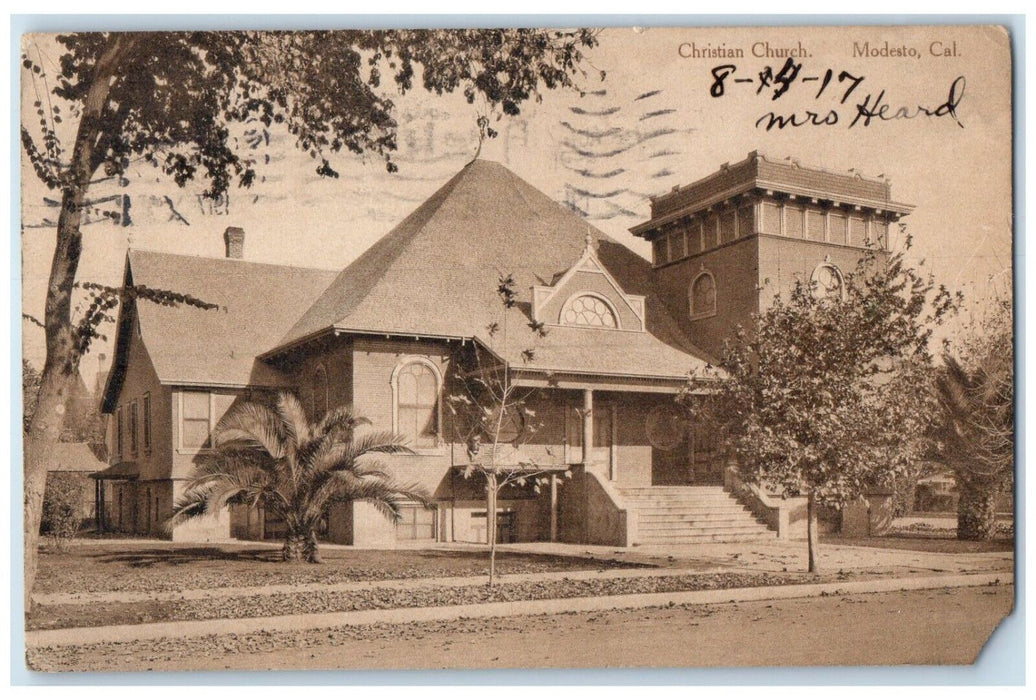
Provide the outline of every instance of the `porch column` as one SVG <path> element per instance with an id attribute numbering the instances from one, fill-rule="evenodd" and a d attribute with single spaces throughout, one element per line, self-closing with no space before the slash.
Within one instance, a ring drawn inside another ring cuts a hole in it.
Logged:
<path id="1" fill-rule="evenodd" d="M 585 466 L 589 467 L 592 452 L 593 442 L 593 390 L 588 388 L 583 390 L 582 438 L 583 448 L 582 462 Z"/>
<path id="2" fill-rule="evenodd" d="M 98 535 L 103 533 L 103 515 L 102 511 L 103 505 L 103 499 L 101 494 L 103 493 L 102 486 L 103 482 L 99 479 L 94 479 L 95 487 L 95 521 L 96 531 Z"/>
<path id="3" fill-rule="evenodd" d="M 549 479 L 550 501 L 550 542 L 557 542 L 558 510 L 557 478 L 556 473 L 551 472 Z"/>

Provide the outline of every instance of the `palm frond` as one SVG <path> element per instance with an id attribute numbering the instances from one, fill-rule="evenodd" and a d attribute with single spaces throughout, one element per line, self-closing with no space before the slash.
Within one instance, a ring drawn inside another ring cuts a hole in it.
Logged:
<path id="1" fill-rule="evenodd" d="M 368 454 L 400 454 L 411 455 L 416 453 L 407 443 L 407 438 L 389 431 L 370 431 L 355 437 L 349 445 L 351 457 L 354 460 Z"/>
<path id="2" fill-rule="evenodd" d="M 325 482 L 315 492 L 310 502 L 311 513 L 322 513 L 333 500 L 366 501 L 373 504 L 384 514 L 396 523 L 401 516 L 401 505 L 410 502 L 417 502 L 425 506 L 430 500 L 430 496 L 424 488 L 416 484 L 402 485 L 389 478 L 380 475 L 382 472 L 359 475 L 351 471 L 338 471 L 327 473 Z"/>
<path id="3" fill-rule="evenodd" d="M 422 493 L 417 486 L 409 487 L 397 487 L 382 494 L 366 497 L 364 500 L 370 503 L 381 513 L 395 524 L 402 520 L 402 507 L 415 500 L 423 504 L 427 504 L 427 497 L 421 495 Z"/>
<path id="4" fill-rule="evenodd" d="M 219 513 L 228 502 L 240 493 L 240 489 L 225 483 L 221 483 L 217 480 L 212 480 L 195 486 L 187 490 L 174 504 L 173 514 L 164 522 L 164 529 L 169 532 L 174 527 L 191 519 L 206 515 Z"/>
<path id="5" fill-rule="evenodd" d="M 174 503 L 173 514 L 164 525 L 167 530 L 192 518 L 220 512 L 230 500 L 238 498 L 247 503 L 254 505 L 266 497 L 276 482 L 275 477 L 253 458 L 232 452 L 227 454 L 217 453 L 195 467 L 184 493 Z"/>
<path id="6" fill-rule="evenodd" d="M 296 395 L 290 392 L 279 392 L 277 402 L 277 411 L 283 422 L 287 439 L 298 447 L 312 440 L 312 427 L 301 403 Z"/>
<path id="7" fill-rule="evenodd" d="M 313 432 L 316 437 L 331 437 L 333 441 L 339 441 L 347 437 L 358 427 L 364 425 L 370 425 L 370 421 L 365 417 L 354 415 L 350 407 L 340 406 L 329 411 L 320 421 Z"/>
<path id="8" fill-rule="evenodd" d="M 218 449 L 262 449 L 274 459 L 279 459 L 285 456 L 286 438 L 281 417 L 267 406 L 253 402 L 245 402 L 234 407 L 217 425 L 213 435 L 213 446 Z"/>

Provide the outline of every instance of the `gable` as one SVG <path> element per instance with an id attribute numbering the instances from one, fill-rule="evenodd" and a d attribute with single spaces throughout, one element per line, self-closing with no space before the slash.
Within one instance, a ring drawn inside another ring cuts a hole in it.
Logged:
<path id="1" fill-rule="evenodd" d="M 591 324 L 585 317 L 604 315 L 608 317 L 603 327 L 619 330 L 645 332 L 645 300 L 644 296 L 627 294 L 594 253 L 592 240 L 588 240 L 586 248 L 581 259 L 552 285 L 534 285 L 532 292 L 532 317 L 534 321 L 551 325 L 565 325 L 586 326 Z"/>
<path id="2" fill-rule="evenodd" d="M 106 411 L 118 393 L 121 376 L 130 360 L 129 338 L 139 339 L 160 383 L 185 385 L 233 387 L 286 385 L 286 379 L 280 371 L 256 359 L 261 352 L 267 351 L 335 277 L 334 271 L 257 263 L 236 259 L 210 258 L 135 250 L 127 253 L 125 283 L 178 292 L 218 306 L 214 311 L 183 304 L 166 305 L 145 301 L 120 308 L 114 364 L 105 393 Z"/>

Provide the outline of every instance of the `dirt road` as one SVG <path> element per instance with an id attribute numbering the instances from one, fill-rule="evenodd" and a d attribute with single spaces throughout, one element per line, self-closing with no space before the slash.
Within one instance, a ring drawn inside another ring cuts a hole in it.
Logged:
<path id="1" fill-rule="evenodd" d="M 995 627 L 1012 609 L 1014 586 L 999 586 L 842 596 L 807 599 L 483 620 L 464 620 L 363 630 L 313 631 L 256 640 L 222 640 L 204 651 L 177 652 L 174 642 L 155 647 L 78 649 L 36 659 L 39 668 L 95 670 L 349 669 L 559 667 L 688 667 L 764 665 L 964 664 L 972 663 Z"/>

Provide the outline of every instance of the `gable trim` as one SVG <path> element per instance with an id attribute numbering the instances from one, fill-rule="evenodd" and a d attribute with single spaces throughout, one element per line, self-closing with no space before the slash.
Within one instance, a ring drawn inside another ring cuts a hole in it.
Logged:
<path id="1" fill-rule="evenodd" d="M 533 321 L 545 323 L 549 325 L 562 325 L 560 318 L 553 320 L 542 317 L 544 307 L 553 300 L 578 272 L 602 275 L 615 292 L 626 304 L 639 320 L 640 328 L 621 329 L 618 311 L 612 301 L 601 295 L 590 291 L 574 292 L 572 296 L 586 294 L 604 300 L 612 311 L 617 323 L 615 330 L 625 330 L 639 332 L 646 332 L 645 305 L 645 297 L 641 295 L 630 295 L 626 293 L 596 255 L 592 238 L 588 231 L 586 246 L 580 259 L 563 274 L 557 281 L 550 285 L 534 285 L 531 290 L 532 303 L 531 313 Z M 572 297 L 564 303 L 567 305 Z"/>
<path id="2" fill-rule="evenodd" d="M 102 414 L 111 414 L 115 407 L 117 398 L 121 390 L 128 364 L 132 330 L 129 326 L 130 309 L 128 303 L 120 302 L 112 364 L 105 381 L 101 394 L 100 408 Z M 125 266 L 123 278 L 123 287 L 132 286 L 132 273 L 129 252 L 125 257 Z M 132 315 L 136 315 L 136 300 L 132 301 Z M 147 349 L 141 336 L 142 345 Z"/>

